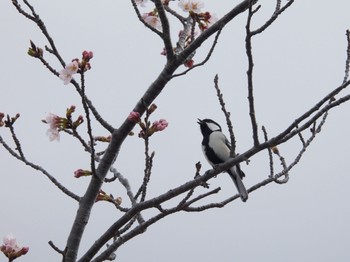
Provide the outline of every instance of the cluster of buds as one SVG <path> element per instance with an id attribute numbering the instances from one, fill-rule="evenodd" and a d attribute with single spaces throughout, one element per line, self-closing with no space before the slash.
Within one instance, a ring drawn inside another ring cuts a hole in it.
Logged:
<path id="1" fill-rule="evenodd" d="M 12 234 L 9 234 L 3 238 L 3 243 L 0 247 L 1 252 L 3 252 L 5 256 L 9 258 L 9 261 L 12 261 L 17 258 L 21 256 L 26 254 L 29 250 L 29 247 L 24 247 L 19 244 L 16 239 Z"/>
<path id="2" fill-rule="evenodd" d="M 92 172 L 88 170 L 79 169 L 74 172 L 74 176 L 75 178 L 79 178 L 83 176 L 91 176 L 92 174 Z"/>
<path id="3" fill-rule="evenodd" d="M 83 124 L 83 117 L 80 115 L 74 122 L 72 119 L 72 115 L 75 111 L 75 106 L 71 106 L 70 108 L 67 108 L 65 117 L 60 117 L 54 114 L 50 113 L 48 115 L 45 120 L 41 121 L 49 125 L 49 129 L 47 131 L 47 135 L 49 136 L 49 140 L 51 141 L 55 140 L 59 141 L 60 138 L 59 133 L 60 131 L 68 129 L 75 130 L 82 122 Z"/>
<path id="4" fill-rule="evenodd" d="M 153 103 L 147 110 L 146 116 L 144 120 L 141 119 L 140 114 L 139 112 L 134 112 L 134 111 L 129 114 L 128 119 L 129 120 L 138 124 L 139 125 L 141 129 L 138 135 L 141 138 L 147 138 L 154 134 L 155 132 L 162 131 L 167 128 L 168 124 L 168 123 L 165 119 L 161 119 L 152 123 L 148 120 L 149 116 L 156 110 L 157 106 Z"/>
<path id="5" fill-rule="evenodd" d="M 4 123 L 3 119 L 5 115 L 4 113 L 0 112 L 0 127 L 5 125 L 5 121 Z"/>
<path id="6" fill-rule="evenodd" d="M 20 116 L 20 114 L 18 113 L 13 117 L 9 117 L 7 114 L 7 120 L 4 120 L 5 114 L 1 112 L 0 113 L 0 127 L 5 126 L 5 127 L 9 127 L 13 125 L 15 122 Z"/>
<path id="7" fill-rule="evenodd" d="M 92 68 L 91 67 L 89 60 L 90 61 L 93 57 L 93 52 L 91 51 L 83 51 L 82 56 L 82 60 L 80 64 L 80 69 L 84 71 L 86 71 Z"/>
<path id="8" fill-rule="evenodd" d="M 33 57 L 40 58 L 38 57 L 43 57 L 43 49 L 42 49 L 38 47 L 31 41 L 30 42 L 31 46 L 29 48 L 27 54 Z"/>
<path id="9" fill-rule="evenodd" d="M 198 24 L 199 27 L 201 31 L 208 29 L 208 27 L 217 21 L 217 17 L 209 12 L 203 12 L 198 14 L 194 13 L 191 13 L 192 16 Z"/>
<path id="10" fill-rule="evenodd" d="M 100 190 L 99 193 L 96 198 L 95 202 L 101 201 L 105 201 L 113 203 L 119 206 L 122 202 L 122 198 L 120 197 L 118 197 L 114 198 L 111 194 L 109 195 L 102 190 Z"/>
<path id="11" fill-rule="evenodd" d="M 72 62 L 65 66 L 65 68 L 61 70 L 59 74 L 59 78 L 63 81 L 65 85 L 69 84 L 73 78 L 73 75 L 79 72 L 84 72 L 92 68 L 89 61 L 93 58 L 93 52 L 91 51 L 83 51 L 82 55 L 82 59 L 81 61 L 77 58 L 72 60 Z"/>

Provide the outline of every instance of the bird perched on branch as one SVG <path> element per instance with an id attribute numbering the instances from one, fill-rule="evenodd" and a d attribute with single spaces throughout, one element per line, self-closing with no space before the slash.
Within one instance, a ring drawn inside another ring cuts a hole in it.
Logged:
<path id="1" fill-rule="evenodd" d="M 214 121 L 210 119 L 204 119 L 202 120 L 198 119 L 198 124 L 200 125 L 200 129 L 203 136 L 202 145 L 202 149 L 205 156 L 208 162 L 214 167 L 219 164 L 223 163 L 230 159 L 230 155 L 231 147 L 230 143 L 223 133 L 220 125 Z M 239 163 L 226 171 L 232 179 L 237 189 L 242 201 L 245 202 L 248 198 L 248 194 L 242 180 L 245 175 L 240 168 Z"/>

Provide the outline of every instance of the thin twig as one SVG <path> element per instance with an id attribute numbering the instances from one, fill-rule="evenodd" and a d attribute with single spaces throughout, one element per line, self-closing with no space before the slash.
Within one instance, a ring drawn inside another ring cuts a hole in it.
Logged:
<path id="1" fill-rule="evenodd" d="M 231 148 L 230 157 L 235 157 L 236 155 L 235 151 L 236 147 L 236 143 L 235 136 L 233 130 L 233 126 L 230 117 L 230 112 L 227 111 L 225 105 L 224 98 L 223 100 L 223 95 L 219 87 L 218 80 L 218 75 L 216 74 L 214 78 L 214 87 L 215 87 L 218 99 L 221 106 L 221 110 L 222 110 L 225 116 L 226 121 L 230 136 Z"/>
<path id="2" fill-rule="evenodd" d="M 93 176 L 96 176 L 95 159 L 94 136 L 93 138 L 92 129 L 90 115 L 89 108 L 85 99 L 85 79 L 83 69 L 81 73 L 80 72 L 81 80 L 81 95 L 83 108 L 84 108 L 87 125 L 87 132 L 89 137 L 90 145 L 90 154 L 91 158 L 90 161 L 91 171 Z"/>
<path id="3" fill-rule="evenodd" d="M 59 61 L 63 67 L 65 67 L 65 63 L 61 56 L 60 55 L 52 38 L 48 32 L 48 31 L 44 23 L 40 18 L 38 14 L 35 12 L 34 8 L 27 0 L 23 0 L 23 1 L 31 11 L 32 15 L 30 15 L 23 10 L 19 5 L 17 0 L 12 0 L 12 2 L 19 12 L 27 18 L 31 20 L 37 24 L 37 25 L 41 30 L 44 36 L 45 36 L 49 43 L 51 47 L 52 52 L 56 57 Z"/>
<path id="4" fill-rule="evenodd" d="M 50 240 L 48 243 L 56 252 L 62 255 L 64 255 L 64 251 L 61 250 Z"/>
<path id="5" fill-rule="evenodd" d="M 267 149 L 269 157 L 269 161 L 270 173 L 269 177 L 271 177 L 272 178 L 274 174 L 274 165 L 272 151 L 270 147 L 267 148 Z M 268 142 L 268 135 L 265 127 L 263 126 L 262 125 L 262 130 L 264 134 L 265 143 L 267 140 Z"/>
<path id="6" fill-rule="evenodd" d="M 253 36 L 261 33 L 271 25 L 278 17 L 281 14 L 289 7 L 294 3 L 294 0 L 289 0 L 281 9 L 281 1 L 279 0 L 277 0 L 276 7 L 274 12 L 270 18 L 270 19 L 266 21 L 264 25 L 257 29 L 253 31 L 251 31 L 251 35 Z"/>
<path id="7" fill-rule="evenodd" d="M 350 63 L 350 30 L 348 30 L 346 31 L 347 43 L 347 52 L 346 50 L 347 55 L 345 65 L 345 73 L 343 81 L 343 85 L 347 81 L 349 77 Z"/>
<path id="8" fill-rule="evenodd" d="M 160 21 L 161 19 L 162 29 L 162 37 L 163 41 L 166 51 L 167 60 L 173 60 L 174 56 L 173 46 L 171 41 L 170 28 L 169 22 L 167 17 L 161 0 L 154 0 L 154 3 L 157 9 L 159 16 Z"/>
<path id="9" fill-rule="evenodd" d="M 137 203 L 129 182 L 124 176 L 113 167 L 111 167 L 110 170 L 114 175 L 120 182 L 123 185 L 127 192 L 127 194 L 131 203 L 132 207 L 136 205 Z M 144 219 L 140 213 L 137 216 L 138 221 L 140 224 L 144 222 Z"/>
<path id="10" fill-rule="evenodd" d="M 254 13 L 252 9 L 252 1 L 250 1 L 250 5 L 249 8 L 247 21 L 246 26 L 246 37 L 245 41 L 246 45 L 246 52 L 248 60 L 248 68 L 247 72 L 248 84 L 248 92 L 249 110 L 249 114 L 251 121 L 253 137 L 253 143 L 255 147 L 259 144 L 258 131 L 258 127 L 256 117 L 253 88 L 253 67 L 254 67 L 252 51 L 252 45 L 251 41 L 252 39 L 252 35 L 250 29 L 251 21 Z"/>
<path id="11" fill-rule="evenodd" d="M 163 39 L 163 33 L 159 31 L 145 22 L 139 10 L 135 1 L 136 0 L 131 0 L 134 10 L 138 18 L 142 24 L 152 31 L 158 35 Z"/>
<path id="12" fill-rule="evenodd" d="M 77 128 L 75 128 L 71 130 L 65 129 L 62 130 L 62 131 L 68 134 L 73 136 L 73 137 L 77 138 L 83 147 L 85 151 L 91 154 L 91 148 L 88 144 L 80 135 L 76 129 Z"/>
<path id="13" fill-rule="evenodd" d="M 284 178 L 279 180 L 280 176 L 275 176 L 274 178 L 274 182 L 276 182 L 278 184 L 284 184 L 288 182 L 289 178 L 289 170 L 292 168 L 288 168 L 284 157 L 282 156 L 277 148 L 276 146 L 274 152 L 277 156 L 278 156 L 280 161 L 283 168 L 282 174 L 283 172 Z"/>
<path id="14" fill-rule="evenodd" d="M 79 202 L 80 201 L 80 197 L 70 191 L 59 182 L 43 168 L 42 167 L 31 162 L 26 159 L 25 157 L 23 158 L 19 155 L 9 146 L 7 144 L 0 135 L 0 142 L 9 153 L 17 159 L 36 170 L 41 172 L 42 173 L 56 186 L 64 193 L 68 196 Z"/>
<path id="15" fill-rule="evenodd" d="M 10 132 L 12 136 L 12 138 L 16 146 L 16 150 L 18 151 L 21 158 L 24 162 L 26 160 L 24 154 L 22 150 L 22 147 L 20 143 L 19 139 L 18 139 L 14 129 L 14 121 L 10 119 L 10 117 L 11 116 L 7 115 L 7 120 L 5 124 L 10 130 Z"/>
<path id="16" fill-rule="evenodd" d="M 204 194 L 202 194 L 190 200 L 183 204 L 185 205 L 184 209 L 185 211 L 189 211 L 189 209 L 194 208 L 189 206 L 196 202 L 209 196 L 215 194 L 216 194 L 222 189 L 219 187 L 215 189 L 208 192 Z"/>
<path id="17" fill-rule="evenodd" d="M 166 11 L 175 17 L 181 22 L 184 27 L 185 23 L 186 18 L 180 15 L 175 11 L 172 9 L 167 5 L 163 5 L 163 6 L 165 10 Z"/>
<path id="18" fill-rule="evenodd" d="M 199 63 L 195 64 L 190 68 L 178 74 L 175 74 L 171 77 L 173 78 L 181 76 L 186 74 L 190 71 L 197 67 L 205 65 L 209 60 L 214 51 L 215 48 L 218 42 L 219 37 L 221 33 L 221 29 L 220 29 L 215 36 L 214 40 L 210 49 L 207 55 L 203 61 Z"/>

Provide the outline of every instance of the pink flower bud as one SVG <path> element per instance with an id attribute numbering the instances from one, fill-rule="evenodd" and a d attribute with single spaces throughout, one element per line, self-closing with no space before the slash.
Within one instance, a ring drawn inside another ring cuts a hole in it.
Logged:
<path id="1" fill-rule="evenodd" d="M 92 171 L 79 169 L 74 172 L 74 177 L 77 178 L 84 176 L 89 176 L 93 173 L 90 172 Z"/>
<path id="2" fill-rule="evenodd" d="M 160 119 L 159 121 L 155 121 L 153 124 L 153 126 L 155 129 L 155 131 L 163 131 L 166 127 L 167 129 L 168 123 L 165 119 Z"/>
<path id="3" fill-rule="evenodd" d="M 140 114 L 141 113 L 137 112 L 134 111 L 130 113 L 128 117 L 128 120 L 138 123 L 140 120 Z"/>
<path id="4" fill-rule="evenodd" d="M 88 61 L 93 58 L 93 52 L 91 51 L 83 51 L 82 56 L 85 61 Z"/>
<path id="5" fill-rule="evenodd" d="M 190 59 L 191 60 L 186 61 L 184 65 L 186 66 L 184 67 L 192 68 L 194 64 L 194 60 Z"/>

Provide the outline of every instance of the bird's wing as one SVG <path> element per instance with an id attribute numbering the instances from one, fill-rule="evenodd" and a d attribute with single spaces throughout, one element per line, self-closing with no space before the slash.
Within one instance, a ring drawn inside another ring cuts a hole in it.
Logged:
<path id="1" fill-rule="evenodd" d="M 221 162 L 224 162 L 228 160 L 230 155 L 230 149 L 227 145 L 225 141 L 227 140 L 223 133 L 221 132 L 212 132 L 210 135 L 209 144 L 208 144 L 210 148 L 212 148 Z"/>

